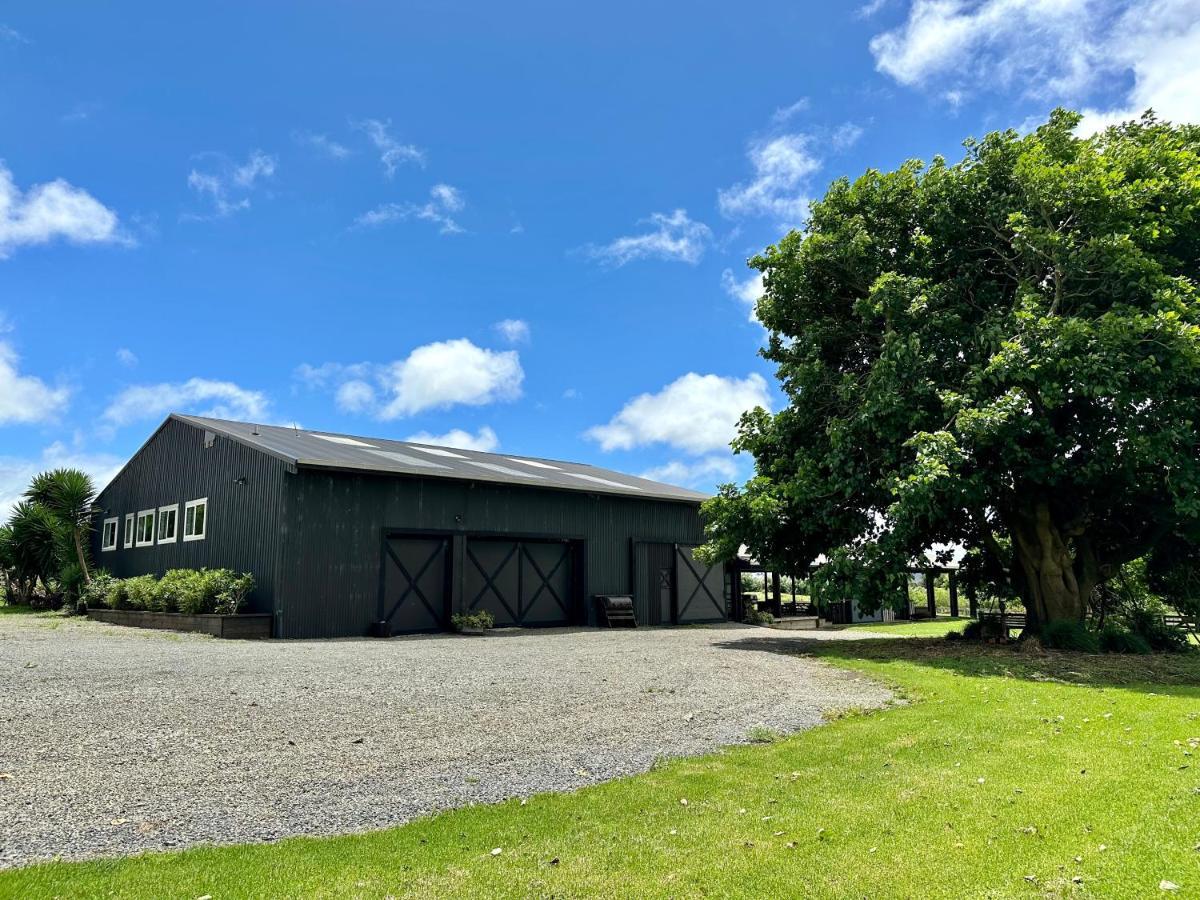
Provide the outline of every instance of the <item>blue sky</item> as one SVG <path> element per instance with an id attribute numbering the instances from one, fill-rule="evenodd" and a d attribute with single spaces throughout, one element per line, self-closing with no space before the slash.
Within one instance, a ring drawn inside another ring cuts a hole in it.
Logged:
<path id="1" fill-rule="evenodd" d="M 702 4 L 417 3 L 5 4 L 0 21 L 0 509 L 39 467 L 73 463 L 105 479 L 172 410 L 404 439 L 412 436 L 516 453 L 581 460 L 705 489 L 750 471 L 726 446 L 742 408 L 779 403 L 770 367 L 755 355 L 764 334 L 749 314 L 756 287 L 744 261 L 803 220 L 807 204 L 831 179 L 938 153 L 956 156 L 963 138 L 1001 127 L 1027 127 L 1059 103 L 1087 110 L 1086 129 L 1154 107 L 1172 120 L 1200 120 L 1200 0 L 874 0 L 865 5 L 816 3 Z"/>

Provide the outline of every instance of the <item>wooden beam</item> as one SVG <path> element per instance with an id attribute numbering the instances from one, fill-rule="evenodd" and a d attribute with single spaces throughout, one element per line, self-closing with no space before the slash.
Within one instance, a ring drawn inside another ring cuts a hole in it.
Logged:
<path id="1" fill-rule="evenodd" d="M 932 570 L 927 570 L 924 574 L 928 610 L 931 617 L 936 617 L 937 612 L 935 591 L 934 584 L 934 574 Z"/>

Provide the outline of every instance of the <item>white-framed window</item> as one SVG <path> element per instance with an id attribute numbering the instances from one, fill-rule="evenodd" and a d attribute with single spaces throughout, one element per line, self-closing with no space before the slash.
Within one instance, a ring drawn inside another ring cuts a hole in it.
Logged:
<path id="1" fill-rule="evenodd" d="M 118 540 L 117 536 L 119 520 L 118 517 L 105 519 L 102 524 L 101 547 L 102 552 L 112 551 L 116 549 Z"/>
<path id="2" fill-rule="evenodd" d="M 207 498 L 188 501 L 185 505 L 183 537 L 184 542 L 190 541 L 201 540 L 206 537 L 207 521 Z"/>
<path id="3" fill-rule="evenodd" d="M 158 513 L 157 544 L 177 542 L 178 536 L 178 516 L 179 508 L 178 503 L 166 506 L 160 507 Z"/>
<path id="4" fill-rule="evenodd" d="M 152 509 L 137 512 L 135 539 L 135 546 L 140 547 L 154 545 L 156 510 Z"/>
<path id="5" fill-rule="evenodd" d="M 128 549 L 134 547 L 135 527 L 135 514 L 131 513 L 125 515 L 124 520 L 124 531 L 123 548 Z"/>

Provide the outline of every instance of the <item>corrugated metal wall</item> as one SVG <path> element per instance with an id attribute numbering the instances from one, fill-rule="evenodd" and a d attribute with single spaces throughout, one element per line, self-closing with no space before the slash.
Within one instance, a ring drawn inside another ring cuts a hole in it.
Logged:
<path id="1" fill-rule="evenodd" d="M 204 447 L 204 432 L 177 420 L 169 420 L 98 497 L 92 545 L 94 563 L 119 577 L 161 573 L 172 568 L 226 567 L 255 574 L 257 586 L 249 601 L 253 612 L 274 612 L 276 592 L 276 575 L 281 546 L 288 536 L 288 522 L 280 507 L 285 467 L 279 460 L 218 435 L 210 447 Z M 178 539 L 173 543 L 125 549 L 125 514 L 179 504 Z M 182 540 L 184 507 L 186 501 L 208 497 L 206 539 L 186 542 Z M 100 530 L 104 518 L 119 517 L 117 550 L 100 551 Z M 235 482 L 244 477 L 244 486 Z"/>
<path id="2" fill-rule="evenodd" d="M 589 622 L 595 620 L 590 598 L 595 593 L 632 593 L 632 539 L 697 544 L 701 534 L 698 509 L 694 504 L 447 480 L 304 471 L 288 478 L 286 505 L 292 535 L 285 547 L 279 590 L 284 598 L 279 634 L 286 637 L 318 637 L 365 634 L 378 613 L 382 539 L 385 529 L 580 539 L 584 541 L 581 591 Z"/>

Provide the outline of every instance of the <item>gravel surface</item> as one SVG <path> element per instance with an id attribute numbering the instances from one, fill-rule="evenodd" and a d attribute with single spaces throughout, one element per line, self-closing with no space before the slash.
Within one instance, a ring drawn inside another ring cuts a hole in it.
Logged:
<path id="1" fill-rule="evenodd" d="M 818 724 L 826 710 L 883 704 L 891 694 L 866 678 L 772 650 L 795 638 L 838 637 L 839 633 L 789 633 L 742 626 L 624 631 L 571 629 L 499 633 L 482 638 L 446 636 L 312 642 L 224 642 L 201 636 L 130 629 L 73 619 L 6 614 L 0 624 L 0 867 L 49 858 L 84 858 L 207 843 L 240 843 L 392 826 L 433 810 L 551 790 L 560 791 L 646 770 L 660 757 L 697 754 L 744 740 L 755 725 L 789 732 Z"/>

